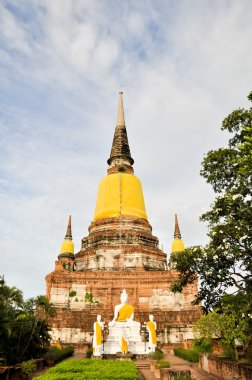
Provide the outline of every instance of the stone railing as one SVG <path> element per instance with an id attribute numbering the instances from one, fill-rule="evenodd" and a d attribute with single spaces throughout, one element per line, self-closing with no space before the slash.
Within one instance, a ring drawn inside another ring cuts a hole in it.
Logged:
<path id="1" fill-rule="evenodd" d="M 171 368 L 158 368 L 157 366 L 157 362 L 154 360 L 150 360 L 150 369 L 153 374 L 155 379 L 166 380 L 171 380 L 176 379 L 177 376 L 184 376 L 188 378 L 189 379 L 191 378 L 191 374 L 190 370 L 179 370 Z"/>
<path id="2" fill-rule="evenodd" d="M 250 365 L 243 363 L 234 362 L 223 358 L 208 354 L 201 354 L 200 356 L 199 367 L 206 372 L 214 376 L 220 380 L 252 380 L 252 365 Z"/>

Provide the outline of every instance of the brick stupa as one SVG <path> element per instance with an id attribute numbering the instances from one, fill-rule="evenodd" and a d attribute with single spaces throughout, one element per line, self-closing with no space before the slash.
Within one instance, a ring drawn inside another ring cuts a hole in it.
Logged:
<path id="1" fill-rule="evenodd" d="M 93 221 L 89 227 L 89 235 L 82 239 L 80 251 L 75 254 L 72 240 L 71 221 L 70 216 L 65 238 L 55 265 L 55 270 L 46 276 L 47 297 L 56 306 L 56 315 L 50 320 L 54 339 L 60 338 L 63 343 L 73 344 L 77 347 L 84 347 L 84 343 L 89 343 L 92 339 L 93 324 L 96 319 L 97 314 L 101 314 L 103 319 L 107 324 L 113 317 L 114 306 L 118 303 L 121 291 L 125 288 L 129 296 L 128 302 L 135 307 L 135 320 L 143 323 L 149 320 L 149 314 L 153 314 L 157 325 L 158 344 L 176 344 L 183 341 L 193 339 L 192 326 L 201 314 L 201 307 L 190 304 L 198 291 L 196 282 L 187 286 L 181 294 L 173 294 L 170 289 L 171 284 L 179 274 L 167 265 L 167 256 L 159 247 L 159 241 L 152 233 L 152 228 L 147 219 L 142 189 L 140 180 L 134 175 L 133 165 L 134 161 L 131 156 L 125 124 L 122 93 L 119 93 L 119 105 L 115 132 L 108 164 L 107 175 L 100 182 Z M 183 251 L 184 247 L 176 215 L 174 240 L 172 246 L 172 251 Z"/>

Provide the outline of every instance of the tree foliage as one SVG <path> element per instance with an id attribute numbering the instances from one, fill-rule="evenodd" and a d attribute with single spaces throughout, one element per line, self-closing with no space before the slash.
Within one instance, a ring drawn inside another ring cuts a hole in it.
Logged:
<path id="1" fill-rule="evenodd" d="M 241 294 L 239 295 L 227 295 L 223 296 L 220 304 L 220 308 L 216 308 L 211 312 L 201 317 L 196 323 L 193 328 L 195 336 L 204 340 L 205 342 L 210 343 L 213 338 L 219 338 L 219 342 L 225 353 L 233 359 L 237 359 L 236 346 L 236 341 L 242 341 L 245 346 L 249 342 L 250 338 L 252 323 L 252 315 L 245 313 L 251 303 L 250 299 L 245 300 L 245 296 Z"/>
<path id="2" fill-rule="evenodd" d="M 45 319 L 48 312 L 52 313 L 52 305 L 42 296 L 24 301 L 22 293 L 20 290 L 14 287 L 10 287 L 5 284 L 4 278 L 0 276 L 0 357 L 6 360 L 7 364 L 13 364 L 27 360 L 40 355 L 44 348 L 48 345 L 50 338 L 49 331 L 49 327 Z M 43 315 L 40 313 L 43 308 Z"/>
<path id="3" fill-rule="evenodd" d="M 198 246 L 189 248 L 184 252 L 177 253 L 172 256 L 173 265 L 180 273 L 178 280 L 174 283 L 172 288 L 174 292 L 182 290 L 183 286 L 194 281 L 197 275 L 200 280 L 200 289 L 195 301 L 197 303 L 204 299 L 204 305 L 208 310 L 220 304 L 221 297 L 231 290 L 233 294 L 242 295 L 247 299 L 247 295 L 252 295 L 252 173 L 252 108 L 235 110 L 223 120 L 221 129 L 231 134 L 227 147 L 216 150 L 211 150 L 203 159 L 201 174 L 214 189 L 216 196 L 210 210 L 201 216 L 201 220 L 208 223 L 208 230 L 209 242 L 207 246 L 203 247 Z M 248 98 L 252 102 L 252 92 Z"/>

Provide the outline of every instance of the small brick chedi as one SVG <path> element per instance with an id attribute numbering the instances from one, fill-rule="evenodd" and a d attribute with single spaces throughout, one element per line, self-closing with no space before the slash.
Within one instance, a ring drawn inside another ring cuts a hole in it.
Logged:
<path id="1" fill-rule="evenodd" d="M 67 343 L 82 347 L 84 343 L 92 342 L 93 326 L 98 314 L 102 316 L 102 320 L 106 323 L 112 320 L 114 308 L 118 302 L 122 289 L 126 289 L 129 296 L 128 303 L 134 306 L 134 319 L 142 324 L 149 320 L 149 314 L 153 315 L 157 325 L 157 342 L 163 344 L 170 344 L 182 342 L 193 338 L 192 325 L 201 315 L 201 307 L 190 304 L 198 290 L 196 282 L 187 286 L 181 294 L 173 294 L 170 289 L 171 284 L 178 275 L 176 271 L 169 267 L 166 254 L 159 248 L 159 241 L 152 233 L 152 228 L 148 221 L 141 184 L 140 180 L 134 175 L 133 165 L 134 161 L 131 156 L 125 124 L 122 93 L 119 93 L 119 102 L 116 126 L 110 156 L 108 162 L 107 174 L 100 182 L 93 221 L 89 227 L 89 234 L 82 239 L 80 252 L 75 253 L 71 229 L 71 216 L 69 220 L 67 230 L 54 271 L 46 276 L 47 297 L 56 306 L 56 315 L 50 320 L 54 339 L 61 339 L 62 343 Z M 173 252 L 185 250 L 183 245 L 176 216 L 175 221 L 175 232 L 172 247 Z M 145 340 L 144 335 L 144 329 L 141 334 Z"/>

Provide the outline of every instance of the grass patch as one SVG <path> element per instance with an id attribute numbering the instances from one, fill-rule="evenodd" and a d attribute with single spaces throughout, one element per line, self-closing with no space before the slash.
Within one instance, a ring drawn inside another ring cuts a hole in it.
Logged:
<path id="1" fill-rule="evenodd" d="M 195 350 L 191 349 L 192 350 L 188 350 L 181 348 L 175 348 L 174 350 L 174 354 L 179 357 L 191 362 L 196 363 L 199 361 L 199 352 Z"/>
<path id="2" fill-rule="evenodd" d="M 134 362 L 130 361 L 113 361 L 109 360 L 75 359 L 70 359 L 63 362 L 50 369 L 43 375 L 35 378 L 38 380 L 74 380 L 78 378 L 78 380 L 109 380 L 113 379 L 128 380 L 138 380 L 138 372 Z"/>

